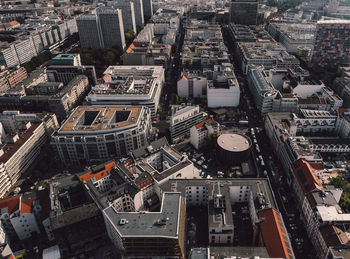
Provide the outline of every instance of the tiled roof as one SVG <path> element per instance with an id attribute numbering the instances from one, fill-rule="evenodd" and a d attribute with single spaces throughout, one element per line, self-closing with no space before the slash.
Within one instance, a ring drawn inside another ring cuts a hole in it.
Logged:
<path id="1" fill-rule="evenodd" d="M 37 199 L 30 199 L 32 200 L 21 201 L 20 208 L 20 210 L 21 214 L 26 213 L 30 213 L 32 212 L 32 208 L 33 204 Z"/>
<path id="2" fill-rule="evenodd" d="M 117 164 L 113 161 L 105 165 L 103 170 L 97 172 L 91 171 L 88 172 L 78 177 L 81 181 L 83 180 L 87 182 L 91 181 L 92 178 L 96 178 L 94 180 L 98 181 L 99 180 L 107 176 L 109 171 L 111 171 L 116 165 Z"/>
<path id="3" fill-rule="evenodd" d="M 210 119 L 205 120 L 207 121 L 203 121 L 199 123 L 196 125 L 195 124 L 196 129 L 198 129 L 202 128 L 205 124 L 205 123 L 209 123 L 208 124 L 214 121 L 210 118 Z"/>
<path id="4" fill-rule="evenodd" d="M 306 194 L 315 189 L 323 189 L 323 186 L 321 182 L 316 175 L 313 168 L 311 166 L 308 162 L 301 159 L 300 159 L 292 163 L 292 169 L 304 193 L 305 194 Z"/>
<path id="5" fill-rule="evenodd" d="M 350 243 L 350 241 L 345 232 L 338 228 L 338 227 L 331 225 L 327 226 L 325 226 L 320 228 L 320 231 L 328 247 L 329 246 L 334 246 L 349 245 Z"/>
<path id="6" fill-rule="evenodd" d="M 0 200 L 0 208 L 1 210 L 5 208 L 9 209 L 8 210 L 9 215 L 10 214 L 18 210 L 19 208 L 20 199 L 20 195 L 16 195 L 18 196 L 14 196 Z"/>
<path id="7" fill-rule="evenodd" d="M 284 225 L 280 212 L 272 208 L 264 210 L 258 212 L 259 217 L 264 219 L 262 223 L 260 224 L 261 228 L 262 235 L 264 243 L 270 257 L 273 258 L 285 258 L 290 259 L 294 258 L 294 256 L 287 232 Z"/>

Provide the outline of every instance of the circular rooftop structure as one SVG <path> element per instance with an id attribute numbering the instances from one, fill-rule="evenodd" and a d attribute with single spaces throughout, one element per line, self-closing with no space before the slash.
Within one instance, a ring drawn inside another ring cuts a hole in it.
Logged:
<path id="1" fill-rule="evenodd" d="M 223 134 L 219 136 L 217 140 L 218 146 L 225 150 L 232 152 L 241 152 L 246 150 L 250 148 L 251 144 L 251 142 L 249 138 L 245 136 L 240 134 L 233 133 L 231 134 Z"/>
<path id="2" fill-rule="evenodd" d="M 224 164 L 229 165 L 239 165 L 243 162 L 245 162 L 249 159 L 250 155 L 250 150 L 252 143 L 250 139 L 246 136 L 241 134 L 235 133 L 228 134 L 223 134 L 219 136 L 217 140 L 218 150 L 218 157 L 220 161 Z"/>

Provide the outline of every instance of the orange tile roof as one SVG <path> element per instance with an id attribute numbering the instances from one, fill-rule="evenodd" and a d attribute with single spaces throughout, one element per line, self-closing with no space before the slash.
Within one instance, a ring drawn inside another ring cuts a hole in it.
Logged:
<path id="1" fill-rule="evenodd" d="M 268 253 L 271 258 L 285 258 L 290 259 L 294 258 L 293 252 L 291 246 L 286 229 L 285 229 L 282 218 L 280 212 L 272 208 L 266 209 L 258 212 L 259 217 L 265 220 L 260 224 L 262 236 Z"/>
<path id="2" fill-rule="evenodd" d="M 18 210 L 19 209 L 20 199 L 21 196 L 19 195 L 15 195 L 17 196 L 14 196 L 0 200 L 0 209 L 6 208 L 8 209 L 8 213 L 10 214 Z"/>
<path id="3" fill-rule="evenodd" d="M 126 53 L 131 53 L 132 51 L 136 46 L 135 47 L 134 43 L 131 43 L 127 50 L 126 49 Z"/>
<path id="4" fill-rule="evenodd" d="M 303 160 L 304 159 L 300 159 L 291 164 L 292 168 L 292 169 L 304 193 L 305 194 L 306 194 L 315 189 L 323 189 L 323 186 L 321 182 L 314 171 L 314 170 L 308 162 Z"/>
<path id="5" fill-rule="evenodd" d="M 31 200 L 22 201 L 21 200 L 20 209 L 21 214 L 26 213 L 31 213 L 32 211 L 32 207 L 33 203 L 38 199 L 29 199 Z"/>
<path id="6" fill-rule="evenodd" d="M 9 25 L 12 26 L 16 26 L 20 25 L 20 23 L 16 21 L 13 21 L 9 22 Z"/>
<path id="7" fill-rule="evenodd" d="M 87 182 L 90 181 L 94 177 L 97 181 L 107 176 L 108 175 L 107 172 L 112 170 L 116 165 L 116 164 L 114 161 L 105 165 L 105 169 L 98 172 L 91 172 L 93 171 L 88 172 L 85 174 L 80 176 L 79 178 L 81 181 L 83 180 Z"/>
<path id="8" fill-rule="evenodd" d="M 324 166 L 322 162 L 316 162 L 312 163 L 309 163 L 312 168 L 316 170 L 320 170 L 324 169 Z"/>
<path id="9" fill-rule="evenodd" d="M 203 121 L 195 125 L 196 129 L 199 129 L 203 127 L 205 123 L 210 123 L 214 121 L 210 118 L 205 121 Z"/>

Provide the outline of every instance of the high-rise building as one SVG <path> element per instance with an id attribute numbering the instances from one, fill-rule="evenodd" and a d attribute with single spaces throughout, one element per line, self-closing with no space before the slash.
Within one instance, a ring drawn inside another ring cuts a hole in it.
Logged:
<path id="1" fill-rule="evenodd" d="M 312 58 L 312 63 L 314 67 L 335 70 L 337 69 L 339 65 L 346 64 L 350 64 L 350 20 L 322 20 L 317 23 L 317 31 L 316 33 L 314 50 Z"/>
<path id="2" fill-rule="evenodd" d="M 122 17 L 122 11 L 119 9 L 115 9 L 112 7 L 100 7 L 96 9 L 96 14 L 92 14 L 84 15 L 80 16 L 77 20 L 78 30 L 80 39 L 80 43 L 82 48 L 90 48 L 94 49 L 105 48 L 109 48 L 117 46 L 123 49 L 125 48 L 125 42 L 124 29 Z"/>
<path id="3" fill-rule="evenodd" d="M 143 0 L 129 0 L 134 3 L 135 17 L 136 25 L 142 28 L 144 27 L 144 17 L 143 4 Z M 121 0 L 123 1 L 125 0 Z"/>
<path id="4" fill-rule="evenodd" d="M 143 2 L 143 8 L 144 16 L 144 20 L 147 21 L 150 19 L 153 14 L 153 5 L 152 0 L 142 0 Z"/>
<path id="5" fill-rule="evenodd" d="M 123 25 L 122 12 L 120 9 L 116 9 L 108 7 L 99 7 L 96 11 L 98 17 L 100 29 L 101 31 L 100 35 L 102 36 L 103 48 L 109 48 L 117 46 L 123 49 L 125 48 L 124 26 Z"/>
<path id="6" fill-rule="evenodd" d="M 132 2 L 126 2 L 118 1 L 120 2 L 116 2 L 112 5 L 116 8 L 120 9 L 122 12 L 122 16 L 123 20 L 124 30 L 127 31 L 132 30 L 133 32 L 134 30 L 135 36 L 137 32 L 136 27 L 135 12 L 134 3 Z"/>
<path id="7" fill-rule="evenodd" d="M 77 20 L 77 23 L 80 42 L 81 47 L 84 48 L 98 49 L 102 47 L 101 38 L 99 34 L 99 32 L 97 16 L 93 14 L 89 14 L 85 15 L 81 15 Z"/>
<path id="8" fill-rule="evenodd" d="M 233 22 L 237 24 L 250 25 L 256 25 L 257 21 L 258 9 L 258 1 L 256 0 L 231 0 L 230 9 L 230 22 Z"/>

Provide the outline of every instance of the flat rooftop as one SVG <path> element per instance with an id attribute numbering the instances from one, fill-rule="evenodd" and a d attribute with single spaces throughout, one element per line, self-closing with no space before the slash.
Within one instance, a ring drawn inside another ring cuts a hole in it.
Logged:
<path id="1" fill-rule="evenodd" d="M 72 113 L 69 117 L 64 123 L 59 130 L 59 132 L 84 131 L 92 131 L 114 129 L 122 128 L 136 124 L 139 118 L 141 111 L 144 108 L 141 106 L 78 106 Z"/>
<path id="2" fill-rule="evenodd" d="M 181 197 L 180 193 L 166 193 L 163 193 L 162 203 L 160 212 L 117 212 L 112 206 L 104 210 L 105 215 L 109 219 L 120 234 L 122 238 L 129 237 L 156 237 L 177 238 L 179 233 L 178 232 L 179 227 L 178 223 L 180 215 L 181 203 Z"/>
<path id="3" fill-rule="evenodd" d="M 218 137 L 217 142 L 220 147 L 228 151 L 235 152 L 239 152 L 247 150 L 251 146 L 251 142 L 249 138 L 243 135 L 234 133 L 235 134 L 223 134 Z"/>
<path id="4" fill-rule="evenodd" d="M 233 179 L 226 179 L 219 178 L 215 179 L 170 179 L 159 186 L 165 192 L 169 191 L 176 192 L 181 192 L 181 194 L 184 198 L 186 195 L 186 187 L 191 186 L 206 186 L 208 189 L 208 193 L 213 193 L 215 192 L 214 188 L 216 188 L 215 185 L 220 185 L 221 192 L 225 192 L 225 189 L 229 189 L 232 187 L 241 187 L 245 186 L 250 187 L 250 191 L 252 192 L 253 198 L 254 203 L 256 208 L 261 207 L 259 203 L 259 193 L 262 193 L 264 195 L 266 204 L 268 204 L 268 207 L 277 209 L 277 205 L 274 198 L 269 181 L 266 179 L 247 178 L 241 179 L 237 178 Z"/>

